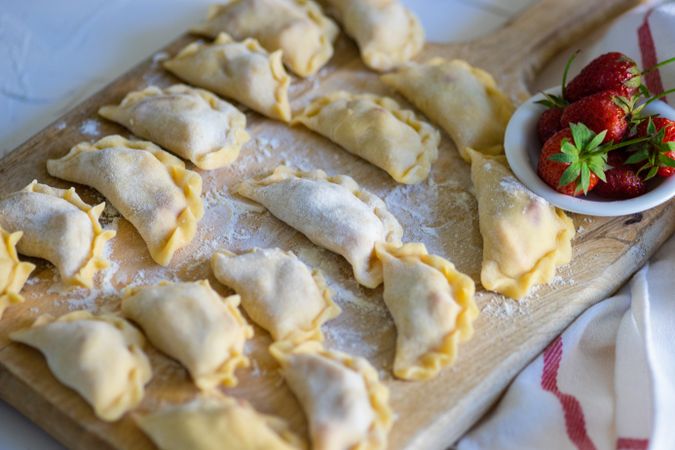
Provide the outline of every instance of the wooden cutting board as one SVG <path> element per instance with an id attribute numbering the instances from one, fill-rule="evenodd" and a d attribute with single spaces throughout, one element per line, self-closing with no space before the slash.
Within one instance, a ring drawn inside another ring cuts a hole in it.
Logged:
<path id="1" fill-rule="evenodd" d="M 206 213 L 194 242 L 176 256 L 168 270 L 153 264 L 141 239 L 129 224 L 108 207 L 104 219 L 106 228 L 116 228 L 119 234 L 108 247 L 113 266 L 99 279 L 96 291 L 64 289 L 52 267 L 41 261 L 25 291 L 26 303 L 9 308 L 0 324 L 0 396 L 72 449 L 153 449 L 128 416 L 113 425 L 96 419 L 87 403 L 52 377 L 41 354 L 31 348 L 8 342 L 7 334 L 30 323 L 41 313 L 59 315 L 75 309 L 118 311 L 118 290 L 127 285 L 153 283 L 162 279 L 193 280 L 207 278 L 224 294 L 229 292 L 212 279 L 207 259 L 218 248 L 239 250 L 253 246 L 277 246 L 295 251 L 301 259 L 323 271 L 344 314 L 324 327 L 328 346 L 368 358 L 388 385 L 397 420 L 389 439 L 391 449 L 447 448 L 493 404 L 515 374 L 586 308 L 615 291 L 675 229 L 673 202 L 631 217 L 604 218 L 574 217 L 579 232 L 574 242 L 574 261 L 559 271 L 559 277 L 520 303 L 479 290 L 478 302 L 482 311 L 473 340 L 462 346 L 457 363 L 429 382 L 401 382 L 390 377 L 395 337 L 393 324 L 381 298 L 381 289 L 365 290 L 352 281 L 351 269 L 343 259 L 313 246 L 308 240 L 262 210 L 229 194 L 226 189 L 243 178 L 267 171 L 282 163 L 351 175 L 366 188 L 381 196 L 404 226 L 406 241 L 423 241 L 432 252 L 446 256 L 478 282 L 482 247 L 468 167 L 458 156 L 452 142 L 445 136 L 430 180 L 415 186 L 396 185 L 385 173 L 303 128 L 291 128 L 247 111 L 252 141 L 245 146 L 239 159 L 229 168 L 203 173 Z M 631 0 L 545 0 L 527 10 L 503 28 L 477 41 L 453 45 L 429 44 L 419 61 L 433 56 L 460 57 L 490 71 L 516 102 L 525 99 L 532 76 L 548 59 L 594 25 L 604 22 L 635 3 Z M 20 189 L 34 179 L 61 187 L 67 184 L 46 175 L 45 160 L 64 155 L 73 144 L 113 133 L 127 134 L 122 128 L 96 118 L 99 106 L 120 101 L 127 92 L 154 84 L 164 86 L 177 81 L 162 70 L 159 61 L 167 54 L 158 53 L 83 103 L 25 143 L 0 162 L 0 195 Z M 253 369 L 239 371 L 240 385 L 226 393 L 248 399 L 258 410 L 287 418 L 298 433 L 306 433 L 306 421 L 290 391 L 286 388 L 266 350 L 270 340 L 260 328 L 247 350 L 255 363 Z M 312 97 L 337 89 L 393 95 L 364 67 L 353 44 L 343 36 L 337 41 L 335 58 L 313 79 L 295 82 L 290 90 L 295 111 Z M 163 404 L 187 399 L 197 394 L 182 367 L 149 348 L 155 374 L 139 410 L 150 410 Z M 164 49 L 171 56 L 195 37 L 185 35 Z M 77 187 L 87 202 L 103 200 L 89 188 Z"/>

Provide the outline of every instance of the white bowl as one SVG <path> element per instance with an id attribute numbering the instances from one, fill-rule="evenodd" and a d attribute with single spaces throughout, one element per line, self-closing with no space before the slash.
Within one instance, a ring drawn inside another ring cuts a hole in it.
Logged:
<path id="1" fill-rule="evenodd" d="M 572 212 L 596 216 L 618 216 L 636 213 L 649 209 L 668 201 L 675 195 L 675 176 L 659 179 L 658 184 L 645 194 L 631 199 L 621 200 L 604 199 L 591 191 L 586 197 L 573 197 L 557 192 L 540 179 L 536 171 L 541 146 L 537 138 L 536 125 L 539 117 L 546 107 L 535 103 L 545 97 L 540 93 L 527 100 L 514 113 L 508 124 L 505 135 L 505 151 L 510 167 L 519 180 L 532 191 L 561 209 Z M 651 114 L 657 113 L 675 121 L 675 110 L 662 102 L 656 101 L 644 109 Z M 548 93 L 560 95 L 561 87 L 547 89 Z"/>

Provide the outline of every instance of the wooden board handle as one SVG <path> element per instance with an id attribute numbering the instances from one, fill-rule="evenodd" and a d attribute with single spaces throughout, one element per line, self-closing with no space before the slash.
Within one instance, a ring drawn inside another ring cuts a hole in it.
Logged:
<path id="1" fill-rule="evenodd" d="M 520 84 L 526 89 L 536 74 L 556 53 L 565 48 L 585 33 L 590 32 L 595 25 L 608 22 L 614 17 L 641 2 L 640 0 L 542 0 L 527 9 L 501 28 L 473 42 L 471 47 L 483 54 L 498 55 L 499 61 L 490 61 L 490 66 L 502 68 L 504 78 L 512 78 L 507 82 Z"/>

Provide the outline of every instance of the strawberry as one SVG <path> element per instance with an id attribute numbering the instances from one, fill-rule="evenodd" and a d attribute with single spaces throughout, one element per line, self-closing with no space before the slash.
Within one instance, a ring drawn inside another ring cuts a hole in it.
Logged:
<path id="1" fill-rule="evenodd" d="M 560 123 L 562 127 L 568 127 L 570 123 L 583 123 L 594 132 L 597 133 L 607 130 L 604 142 L 620 142 L 626 134 L 629 125 L 627 115 L 632 108 L 634 100 L 625 98 L 615 91 L 602 91 L 576 101 L 568 106 L 562 114 Z"/>
<path id="2" fill-rule="evenodd" d="M 575 102 L 585 97 L 604 91 L 611 90 L 617 92 L 622 96 L 629 97 L 635 94 L 641 83 L 640 72 L 634 60 L 619 52 L 612 52 L 601 55 L 592 61 L 575 77 L 569 83 L 564 94 L 566 101 Z"/>
<path id="3" fill-rule="evenodd" d="M 605 180 L 604 171 L 607 159 L 607 154 L 601 145 L 605 137 L 605 131 L 596 134 L 582 123 L 572 123 L 569 128 L 565 128 L 555 134 L 544 143 L 538 162 L 537 173 L 549 186 L 564 194 L 575 196 L 586 193 L 594 188 L 600 179 Z"/>
<path id="4" fill-rule="evenodd" d="M 625 163 L 632 164 L 637 164 L 641 163 L 638 173 L 647 169 L 646 181 L 657 174 L 663 177 L 668 177 L 675 174 L 675 121 L 659 117 L 649 117 L 645 120 L 641 120 L 636 129 L 637 136 L 647 139 L 647 141 L 635 147 L 633 153 Z"/>
<path id="5" fill-rule="evenodd" d="M 544 111 L 541 115 L 537 123 L 537 132 L 541 145 L 549 139 L 549 138 L 562 129 L 560 122 L 561 117 L 563 113 L 563 108 L 555 107 Z"/>
<path id="6" fill-rule="evenodd" d="M 612 167 L 605 172 L 606 181 L 599 182 L 594 191 L 601 196 L 610 198 L 623 199 L 636 197 L 645 193 L 647 189 L 645 182 L 640 178 L 634 169 L 622 163 L 624 159 L 623 155 L 613 158 L 613 154 L 618 153 L 614 151 L 609 153 L 609 162 Z"/>
<path id="7" fill-rule="evenodd" d="M 550 93 L 542 92 L 544 99 L 535 102 L 547 108 L 540 116 L 537 123 L 537 133 L 541 144 L 543 144 L 557 132 L 564 128 L 560 123 L 563 112 L 569 103 L 565 99 L 565 89 L 567 76 L 572 63 L 578 53 L 578 50 L 569 58 L 564 69 L 562 79 L 562 95 L 557 95 Z"/>

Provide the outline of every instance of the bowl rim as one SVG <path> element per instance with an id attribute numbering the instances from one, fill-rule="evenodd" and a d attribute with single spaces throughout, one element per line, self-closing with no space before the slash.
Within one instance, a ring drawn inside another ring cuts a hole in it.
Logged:
<path id="1" fill-rule="evenodd" d="M 540 148 L 536 134 L 536 123 L 544 107 L 534 102 L 544 98 L 544 94 L 540 92 L 522 103 L 516 110 L 509 121 L 505 133 L 504 144 L 505 154 L 511 169 L 519 180 L 528 188 L 554 205 L 566 211 L 594 216 L 619 216 L 637 213 L 655 207 L 668 201 L 675 196 L 675 176 L 667 178 L 650 191 L 638 197 L 622 200 L 606 200 L 602 201 L 570 196 L 557 192 L 540 179 L 536 172 L 536 163 L 531 158 L 531 148 Z M 664 104 L 659 105 L 654 101 L 652 110 L 673 120 L 675 119 L 675 110 Z M 560 85 L 543 91 L 551 94 L 560 95 L 562 90 Z M 522 131 L 529 129 L 529 133 Z"/>

